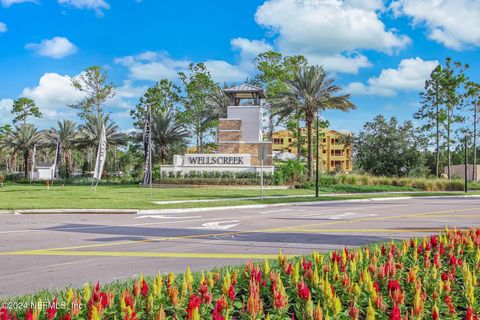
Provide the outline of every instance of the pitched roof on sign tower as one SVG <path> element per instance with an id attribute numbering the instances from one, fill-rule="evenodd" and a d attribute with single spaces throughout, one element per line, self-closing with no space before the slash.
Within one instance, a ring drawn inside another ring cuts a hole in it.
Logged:
<path id="1" fill-rule="evenodd" d="M 232 105 L 236 106 L 240 105 L 240 101 L 243 99 L 253 99 L 255 105 L 260 105 L 260 100 L 266 98 L 265 91 L 261 88 L 253 85 L 247 84 L 244 84 L 237 86 L 224 89 L 225 94 L 229 97 Z"/>
<path id="2" fill-rule="evenodd" d="M 245 98 L 251 98 L 254 93 L 259 94 L 257 95 L 261 98 L 265 98 L 266 97 L 263 89 L 259 87 L 253 85 L 247 84 L 241 84 L 241 85 L 224 89 L 225 94 L 235 94 L 237 98 L 241 98 L 244 96 L 241 94 L 246 94 Z"/>

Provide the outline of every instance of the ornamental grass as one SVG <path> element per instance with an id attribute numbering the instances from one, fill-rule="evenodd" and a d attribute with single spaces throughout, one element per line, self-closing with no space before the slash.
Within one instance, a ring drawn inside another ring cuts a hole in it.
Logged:
<path id="1" fill-rule="evenodd" d="M 317 252 L 301 257 L 288 257 L 280 253 L 278 259 L 256 263 L 250 262 L 242 266 L 221 268 L 210 272 L 192 273 L 188 267 L 184 274 L 159 274 L 153 277 L 139 276 L 129 281 L 102 286 L 98 283 L 86 285 L 82 288 L 70 288 L 56 292 L 45 292 L 2 302 L 0 320 L 25 319 L 59 320 L 80 319 L 96 320 L 105 319 L 122 319 L 126 320 L 143 319 L 211 319 L 215 320 L 238 319 L 312 319 L 316 320 L 341 319 L 381 319 L 396 320 L 419 319 L 458 319 L 477 320 L 480 309 L 479 299 L 478 272 L 480 265 L 480 229 L 473 228 L 467 231 L 451 230 L 424 238 L 370 245 L 355 249 L 344 249 L 324 254 Z"/>

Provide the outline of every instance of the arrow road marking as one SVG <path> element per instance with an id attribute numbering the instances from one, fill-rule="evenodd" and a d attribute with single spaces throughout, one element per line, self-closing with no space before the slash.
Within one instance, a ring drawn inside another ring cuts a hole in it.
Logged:
<path id="1" fill-rule="evenodd" d="M 201 229 L 220 230 L 224 230 L 229 229 L 238 225 L 240 221 L 236 220 L 231 220 L 233 221 L 222 221 L 210 222 L 202 224 Z"/>

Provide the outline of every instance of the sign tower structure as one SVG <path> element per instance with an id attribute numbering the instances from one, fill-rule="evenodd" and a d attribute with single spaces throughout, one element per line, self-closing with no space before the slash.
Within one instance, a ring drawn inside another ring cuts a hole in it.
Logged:
<path id="1" fill-rule="evenodd" d="M 212 153 L 175 155 L 173 165 L 161 166 L 161 173 L 176 172 L 186 173 L 191 172 L 248 172 L 259 173 L 263 170 L 270 173 L 274 171 L 272 155 L 272 141 L 263 141 L 263 135 L 262 131 L 263 123 L 261 106 L 261 99 L 266 98 L 263 89 L 249 84 L 224 89 L 225 94 L 230 98 L 230 104 L 227 108 L 227 118 L 219 118 L 219 124 L 217 140 L 218 146 L 218 153 Z"/>

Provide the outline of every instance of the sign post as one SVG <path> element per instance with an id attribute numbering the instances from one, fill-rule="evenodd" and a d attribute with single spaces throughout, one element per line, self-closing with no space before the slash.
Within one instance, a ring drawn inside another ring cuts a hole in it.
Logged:
<path id="1" fill-rule="evenodd" d="M 258 157 L 260 161 L 261 167 L 260 177 L 261 193 L 261 199 L 263 202 L 264 194 L 264 160 L 268 159 L 267 158 L 267 149 L 265 144 L 259 144 L 258 149 Z"/>
<path id="2" fill-rule="evenodd" d="M 464 172 L 464 189 L 465 193 L 468 193 L 468 157 L 467 150 L 468 146 L 467 139 L 467 134 L 465 134 L 464 141 Z"/>

